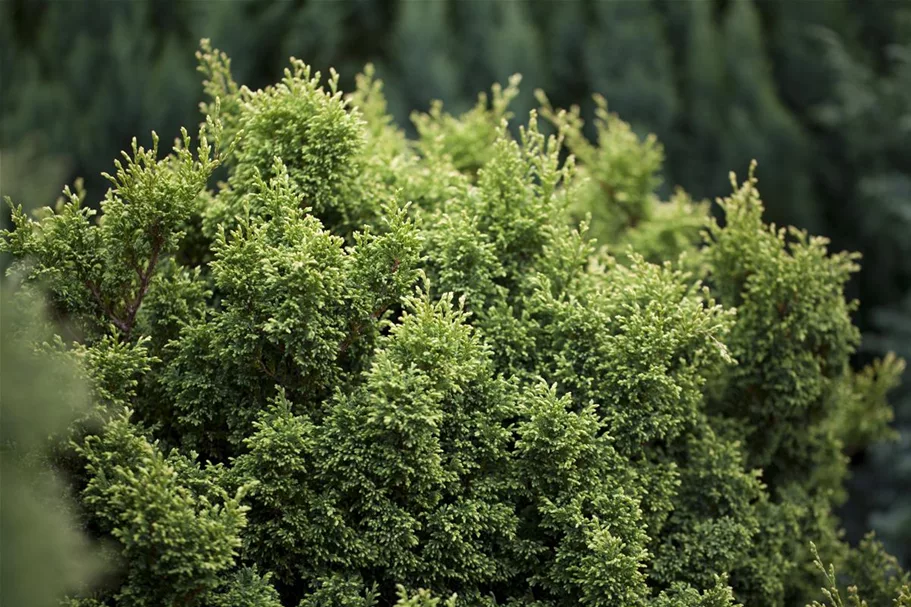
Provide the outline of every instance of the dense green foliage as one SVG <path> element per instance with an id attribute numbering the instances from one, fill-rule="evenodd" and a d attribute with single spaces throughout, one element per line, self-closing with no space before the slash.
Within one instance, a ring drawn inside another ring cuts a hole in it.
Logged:
<path id="1" fill-rule="evenodd" d="M 721 202 L 722 222 L 681 192 L 665 202 L 656 191 L 663 149 L 600 107 L 589 144 L 578 112 L 556 110 L 541 94 L 541 113 L 557 134 L 542 134 L 535 110 L 513 136 L 507 125 L 517 83 L 495 88 L 464 115 L 452 116 L 439 105 L 413 119 L 417 138 L 409 141 L 388 116 L 382 87 L 369 69 L 346 96 L 334 72 L 327 81 L 296 59 L 277 85 L 254 91 L 233 82 L 227 57 L 204 44 L 199 56 L 209 100 L 196 145 L 184 131 L 169 156 L 137 145 L 117 163 L 98 214 L 78 187 L 33 218 L 18 206 L 1 248 L 14 256 L 13 278 L 46 288 L 51 309 L 81 332 L 42 347 L 79 365 L 90 378 L 93 408 L 68 433 L 71 447 L 54 461 L 81 499 L 78 515 L 87 532 L 116 546 L 112 579 L 70 601 L 79 607 L 122 606 L 433 605 L 443 596 L 452 604 L 654 606 L 804 605 L 824 581 L 815 569 L 811 541 L 863 591 L 871 607 L 907 600 L 908 581 L 873 539 L 853 550 L 840 540 L 834 508 L 843 501 L 848 452 L 886 438 L 891 414 L 886 398 L 904 364 L 891 356 L 856 374 L 848 361 L 860 341 L 843 288 L 856 268 L 854 255 L 827 252 L 827 240 L 765 224 L 754 171 Z M 589 231 L 587 216 L 607 247 L 600 249 Z M 216 169 L 226 178 L 211 187 Z"/>
<path id="2" fill-rule="evenodd" d="M 698 199 L 727 193 L 727 170 L 760 160 L 768 221 L 795 225 L 832 238 L 834 246 L 863 253 L 863 271 L 853 276 L 846 289 L 863 303 L 855 318 L 868 344 L 854 361 L 859 367 L 884 354 L 876 344 L 899 339 L 911 325 L 906 305 L 911 274 L 907 253 L 911 194 L 911 85 L 911 12 L 907 3 L 890 0 L 828 0 L 820 2 L 781 0 L 674 0 L 527 2 L 405 2 L 390 0 L 192 2 L 169 0 L 51 2 L 47 0 L 8 0 L 0 5 L 0 71 L 4 93 L 0 98 L 0 190 L 34 209 L 54 200 L 58 184 L 82 175 L 93 206 L 107 187 L 99 175 L 136 133 L 173 133 L 196 120 L 197 85 L 192 54 L 200 37 L 209 37 L 232 55 L 238 80 L 256 88 L 276 80 L 287 56 L 304 57 L 319 69 L 339 68 L 346 91 L 354 85 L 350 77 L 370 61 L 388 84 L 390 113 L 403 125 L 413 109 L 426 109 L 429 99 L 441 98 L 457 113 L 471 108 L 476 92 L 519 71 L 526 80 L 512 107 L 523 117 L 534 105 L 533 89 L 544 88 L 559 108 L 581 103 L 584 117 L 594 116 L 591 93 L 601 93 L 639 136 L 654 132 L 666 147 L 660 181 L 640 184 L 668 198 L 678 183 Z M 906 443 L 873 452 L 853 451 L 852 504 L 844 513 L 850 535 L 856 540 L 871 523 L 906 563 L 911 563 L 911 508 L 899 505 L 892 493 L 911 454 Z M 911 399 L 903 398 L 896 404 L 900 419 L 911 417 Z M 586 135 L 596 136 L 590 119 Z M 593 224 L 593 236 L 605 237 Z"/>

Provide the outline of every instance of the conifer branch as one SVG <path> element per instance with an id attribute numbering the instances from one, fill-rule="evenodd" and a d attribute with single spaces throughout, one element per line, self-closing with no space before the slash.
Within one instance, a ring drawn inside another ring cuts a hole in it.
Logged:
<path id="1" fill-rule="evenodd" d="M 164 244 L 164 239 L 156 229 L 153 236 L 152 248 L 152 252 L 144 270 L 138 273 L 139 281 L 138 289 L 135 296 L 127 307 L 127 319 L 124 324 L 126 328 L 125 331 L 127 338 L 132 331 L 138 311 L 147 293 Z"/>
<path id="2" fill-rule="evenodd" d="M 92 280 L 86 280 L 84 283 L 91 293 L 94 299 L 105 314 L 109 321 L 113 323 L 116 327 L 124 333 L 129 333 L 128 325 L 118 317 L 106 303 L 97 286 Z"/>

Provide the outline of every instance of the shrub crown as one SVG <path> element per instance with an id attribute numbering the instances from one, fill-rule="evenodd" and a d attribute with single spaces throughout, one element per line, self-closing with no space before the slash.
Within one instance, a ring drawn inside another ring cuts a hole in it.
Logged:
<path id="1" fill-rule="evenodd" d="M 91 378 L 94 409 L 69 427 L 70 453 L 60 461 L 78 493 L 83 526 L 116 542 L 115 578 L 73 605 L 266 607 L 275 606 L 465 605 L 719 607 L 805 604 L 822 582 L 809 541 L 847 573 L 872 605 L 908 604 L 907 577 L 876 575 L 890 560 L 872 539 L 855 550 L 842 544 L 833 510 L 842 501 L 847 451 L 887 437 L 890 411 L 884 397 L 902 371 L 895 357 L 855 374 L 847 363 L 859 341 L 842 288 L 857 266 L 853 255 L 828 253 L 825 239 L 764 224 L 754 171 L 720 203 L 720 221 L 680 190 L 667 202 L 655 196 L 663 148 L 652 138 L 641 140 L 599 100 L 594 143 L 584 139 L 579 111 L 554 110 L 545 98 L 513 137 L 508 106 L 519 85 L 517 77 L 457 118 L 438 105 L 413 118 L 419 137 L 410 141 L 388 119 L 381 85 L 367 69 L 350 95 L 296 59 L 277 85 L 255 92 L 232 82 L 228 58 L 204 44 L 199 56 L 210 98 L 195 148 L 185 131 L 169 155 L 136 145 L 118 164 L 97 220 L 78 187 L 34 219 L 18 210 L 1 246 L 20 260 L 11 270 L 21 281 L 45 287 L 53 310 L 82 332 L 72 344 L 54 343 Z"/>

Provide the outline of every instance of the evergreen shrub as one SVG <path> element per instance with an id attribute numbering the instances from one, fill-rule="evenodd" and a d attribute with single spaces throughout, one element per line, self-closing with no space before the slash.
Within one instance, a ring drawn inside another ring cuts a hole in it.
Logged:
<path id="1" fill-rule="evenodd" d="M 848 364 L 860 338 L 842 289 L 857 267 L 854 255 L 828 252 L 825 239 L 765 224 L 754 171 L 723 200 L 721 221 L 680 190 L 667 202 L 655 195 L 663 151 L 653 138 L 642 140 L 599 100 L 595 144 L 583 137 L 580 112 L 553 109 L 545 97 L 513 137 L 508 106 L 520 82 L 495 88 L 464 115 L 451 116 L 439 105 L 412 118 L 418 137 L 411 141 L 388 118 L 381 84 L 367 68 L 350 95 L 296 59 L 279 83 L 256 92 L 233 82 L 228 57 L 204 44 L 199 56 L 209 101 L 196 144 L 184 130 L 170 154 L 136 145 L 118 162 L 97 218 L 78 186 L 33 218 L 17 207 L 1 248 L 16 257 L 9 280 L 46 290 L 49 311 L 74 331 L 39 347 L 82 368 L 91 385 L 91 410 L 80 410 L 43 461 L 68 481 L 80 504 L 74 511 L 85 533 L 107 544 L 108 575 L 99 585 L 72 591 L 70 606 L 181 607 L 520 605 L 697 607 L 804 605 L 829 583 L 828 599 L 841 606 L 838 585 L 851 584 L 870 606 L 910 605 L 908 579 L 872 537 L 855 549 L 843 543 L 833 510 L 844 498 L 848 451 L 889 437 L 887 396 L 904 364 L 890 356 L 857 373 Z M 819 574 L 820 555 L 846 577 Z M 7 449 L 24 448 L 4 434 Z"/>

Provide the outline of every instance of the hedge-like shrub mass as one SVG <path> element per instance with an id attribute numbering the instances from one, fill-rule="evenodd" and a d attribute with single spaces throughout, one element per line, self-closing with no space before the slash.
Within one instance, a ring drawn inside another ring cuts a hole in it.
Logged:
<path id="1" fill-rule="evenodd" d="M 434 605 L 440 596 L 458 605 L 727 606 L 803 605 L 825 581 L 814 569 L 813 541 L 824 560 L 836 562 L 871 605 L 889 605 L 907 581 L 873 539 L 854 550 L 841 543 L 832 510 L 843 498 L 847 448 L 886 438 L 890 412 L 885 397 L 903 367 L 894 357 L 855 374 L 847 363 L 859 340 L 842 289 L 856 265 L 852 255 L 827 253 L 825 240 L 765 225 L 754 173 L 721 204 L 723 222 L 681 192 L 665 203 L 654 195 L 663 152 L 655 140 L 641 141 L 601 103 L 595 143 L 585 140 L 579 113 L 554 110 L 542 95 L 540 114 L 557 134 L 547 137 L 533 112 L 516 140 L 506 126 L 518 82 L 494 90 L 465 115 L 453 118 L 438 107 L 413 119 L 420 137 L 410 142 L 387 118 L 381 86 L 367 70 L 349 96 L 296 60 L 279 84 L 255 93 L 232 82 L 227 58 L 204 45 L 200 58 L 210 102 L 195 151 L 186 132 L 168 156 L 136 146 L 119 163 L 97 222 L 78 189 L 35 220 L 18 211 L 2 246 L 21 260 L 12 272 L 47 289 L 55 312 L 80 327 L 83 337 L 66 350 L 89 373 L 100 426 L 78 422 L 69 429 L 74 453 L 56 458 L 74 483 L 85 529 L 116 544 L 112 578 L 76 605 L 259 607 L 285 605 Z M 225 181 L 210 188 L 218 166 L 227 167 Z"/>

